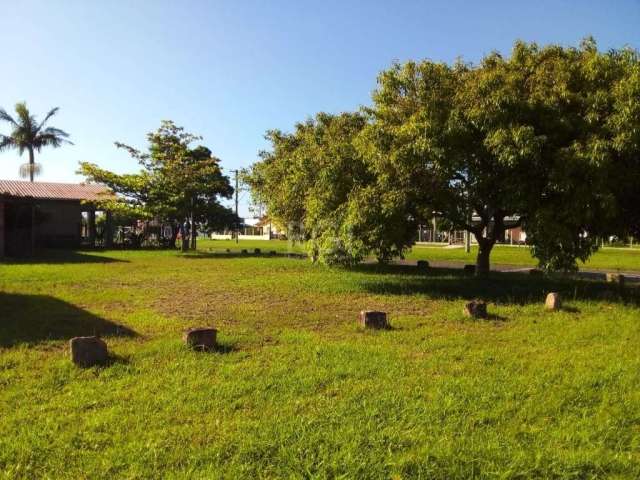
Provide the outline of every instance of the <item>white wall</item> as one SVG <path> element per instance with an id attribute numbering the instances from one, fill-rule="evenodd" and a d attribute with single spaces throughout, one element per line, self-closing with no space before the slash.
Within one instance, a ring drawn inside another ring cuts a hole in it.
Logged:
<path id="1" fill-rule="evenodd" d="M 269 233 L 261 235 L 246 235 L 240 234 L 239 237 L 240 240 L 270 240 L 270 236 Z M 214 240 L 229 240 L 233 239 L 232 234 L 210 234 L 210 238 Z"/>

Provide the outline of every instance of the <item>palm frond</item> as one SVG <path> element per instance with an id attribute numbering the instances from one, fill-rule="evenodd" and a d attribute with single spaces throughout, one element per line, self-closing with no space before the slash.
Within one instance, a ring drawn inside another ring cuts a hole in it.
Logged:
<path id="1" fill-rule="evenodd" d="M 0 152 L 11 148 L 15 148 L 16 147 L 16 143 L 14 139 L 10 136 L 0 135 Z"/>
<path id="2" fill-rule="evenodd" d="M 48 127 L 42 131 L 41 134 L 44 135 L 52 135 L 65 139 L 69 137 L 68 133 L 60 129 L 53 127 Z"/>
<path id="3" fill-rule="evenodd" d="M 39 125 L 38 130 L 41 130 L 49 119 L 53 116 L 59 111 L 59 107 L 54 107 L 56 108 L 51 109 L 45 116 L 43 120 Z"/>
<path id="4" fill-rule="evenodd" d="M 65 144 L 73 144 L 63 136 L 55 133 L 40 133 L 34 140 L 32 146 L 39 152 L 41 148 L 51 146 L 49 147 L 57 148 Z"/>
<path id="5" fill-rule="evenodd" d="M 42 172 L 42 168 L 41 164 L 37 163 L 29 164 L 31 163 L 25 163 L 21 165 L 20 164 L 19 173 L 22 178 L 29 178 L 32 171 L 34 177 L 40 175 Z"/>
<path id="6" fill-rule="evenodd" d="M 19 126 L 15 119 L 10 115 L 7 113 L 5 109 L 1 108 L 0 109 L 0 120 L 5 121 L 11 123 L 14 127 L 18 127 Z"/>

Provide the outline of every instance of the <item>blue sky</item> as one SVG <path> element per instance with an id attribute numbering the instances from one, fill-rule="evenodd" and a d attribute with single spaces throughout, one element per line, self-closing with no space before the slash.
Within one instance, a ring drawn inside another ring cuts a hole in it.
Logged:
<path id="1" fill-rule="evenodd" d="M 0 105 L 8 110 L 23 99 L 38 116 L 55 106 L 62 108 L 51 124 L 69 132 L 75 145 L 42 152 L 37 159 L 43 166 L 42 181 L 74 181 L 78 160 L 90 161 L 119 172 L 136 171 L 137 164 L 112 144 L 116 140 L 144 148 L 146 133 L 158 127 L 161 119 L 170 119 L 205 138 L 203 142 L 221 158 L 226 171 L 254 163 L 258 151 L 267 147 L 262 135 L 271 128 L 290 129 L 294 123 L 320 111 L 341 112 L 368 103 L 378 72 L 396 60 L 427 59 L 450 62 L 459 57 L 474 62 L 494 49 L 507 54 L 515 39 L 576 46 L 584 36 L 593 35 L 602 49 L 628 45 L 640 49 L 640 0 L 614 1 L 374 1 L 212 1 L 110 0 L 99 2 L 81 0 L 1 1 L 2 59 L 0 70 Z M 15 152 L 0 153 L 0 179 L 18 179 L 18 165 L 23 162 Z M 8 127 L 0 124 L 0 132 L 8 134 Z M 246 211 L 246 193 L 242 210 Z"/>

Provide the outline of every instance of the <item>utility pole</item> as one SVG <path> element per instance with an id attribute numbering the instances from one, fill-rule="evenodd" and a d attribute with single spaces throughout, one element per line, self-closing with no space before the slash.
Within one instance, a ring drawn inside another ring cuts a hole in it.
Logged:
<path id="1" fill-rule="evenodd" d="M 239 241 L 239 236 L 240 228 L 238 212 L 238 194 L 239 184 L 238 175 L 239 171 L 237 169 L 232 171 L 235 173 L 235 203 L 236 225 L 236 242 L 238 245 Z"/>

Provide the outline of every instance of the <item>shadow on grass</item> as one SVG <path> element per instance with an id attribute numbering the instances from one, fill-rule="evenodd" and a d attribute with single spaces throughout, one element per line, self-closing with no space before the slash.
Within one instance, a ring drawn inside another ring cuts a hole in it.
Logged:
<path id="1" fill-rule="evenodd" d="M 460 269 L 431 267 L 426 273 L 419 273 L 413 265 L 387 265 L 363 264 L 352 268 L 352 270 L 370 274 L 362 284 L 364 290 L 370 293 L 386 295 L 401 295 L 422 294 L 433 298 L 454 299 L 480 299 L 496 303 L 515 304 L 543 303 L 548 292 L 559 292 L 566 303 L 573 300 L 606 301 L 640 306 L 640 288 L 636 285 L 628 285 L 623 289 L 616 285 L 603 282 L 596 279 L 557 275 L 546 277 L 531 276 L 527 273 L 508 273 L 492 272 L 487 278 L 480 278 L 469 275 Z M 573 307 L 567 306 L 564 310 L 569 311 Z"/>
<path id="2" fill-rule="evenodd" d="M 224 354 L 228 354 L 236 352 L 240 350 L 240 349 L 236 343 L 223 343 L 221 344 L 217 344 L 216 346 L 212 351 L 213 353 Z"/>
<path id="3" fill-rule="evenodd" d="M 228 354 L 236 352 L 240 350 L 240 349 L 236 343 L 217 343 L 214 348 L 190 348 L 193 352 L 204 354 Z"/>
<path id="4" fill-rule="evenodd" d="M 109 354 L 107 360 L 103 365 L 105 367 L 109 367 L 115 365 L 126 365 L 130 364 L 130 357 L 126 356 L 122 356 L 109 351 Z"/>
<path id="5" fill-rule="evenodd" d="M 223 258 L 229 259 L 240 258 L 285 258 L 306 259 L 308 255 L 296 253 L 291 253 L 262 251 L 260 253 L 256 253 L 249 249 L 246 254 L 239 251 L 229 251 L 231 252 L 216 251 L 208 252 L 200 251 L 193 253 L 189 252 L 184 254 L 183 258 L 190 259 L 200 259 Z"/>
<path id="6" fill-rule="evenodd" d="M 57 249 L 38 250 L 33 256 L 25 257 L 7 257 L 2 259 L 2 263 L 9 264 L 70 264 L 93 263 L 127 263 L 129 261 L 105 256 L 97 255 L 86 252 Z"/>
<path id="7" fill-rule="evenodd" d="M 20 344 L 32 344 L 49 340 L 67 340 L 73 337 L 94 335 L 107 336 L 138 336 L 135 331 L 102 318 L 66 302 L 47 295 L 30 295 L 6 293 L 0 292 L 0 347 L 8 347 Z"/>
<path id="8" fill-rule="evenodd" d="M 570 306 L 563 306 L 565 305 L 561 306 L 560 310 L 569 313 L 580 313 L 580 311 L 578 308 Z"/>

